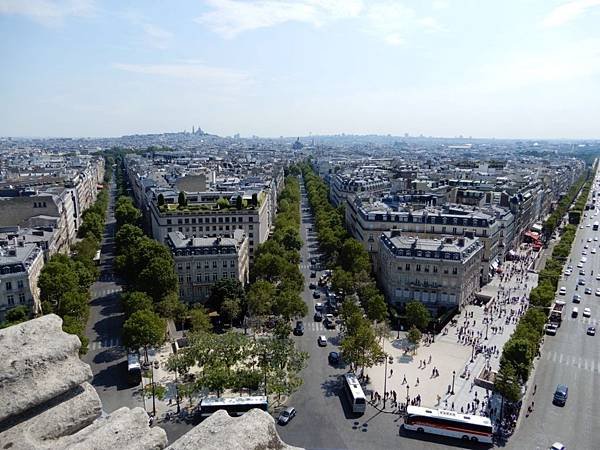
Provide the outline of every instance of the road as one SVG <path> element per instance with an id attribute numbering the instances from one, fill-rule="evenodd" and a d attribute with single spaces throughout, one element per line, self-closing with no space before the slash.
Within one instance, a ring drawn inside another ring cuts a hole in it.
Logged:
<path id="1" fill-rule="evenodd" d="M 104 411 L 108 413 L 124 406 L 133 407 L 143 405 L 141 397 L 135 394 L 139 387 L 130 387 L 127 383 L 126 353 L 121 346 L 121 332 L 123 320 L 123 315 L 120 306 L 119 298 L 121 287 L 116 280 L 112 267 L 115 254 L 114 236 L 116 225 L 114 214 L 114 208 L 116 189 L 114 181 L 110 185 L 110 199 L 106 219 L 105 229 L 101 245 L 100 279 L 91 286 L 90 318 L 86 330 L 86 335 L 89 340 L 89 352 L 81 359 L 90 365 L 94 376 L 92 382 L 100 396 Z"/>
<path id="2" fill-rule="evenodd" d="M 600 231 L 592 231 L 592 223 L 600 219 L 600 214 L 596 211 L 586 211 L 588 217 L 582 219 L 582 227 L 578 228 L 570 257 L 574 268 L 573 275 L 561 277 L 559 287 L 566 287 L 566 295 L 557 295 L 557 299 L 566 301 L 566 314 L 556 336 L 546 336 L 541 358 L 537 364 L 532 385 L 537 385 L 536 394 L 532 395 L 532 388 L 527 398 L 529 403 L 534 402 L 534 412 L 527 417 L 523 417 L 519 428 L 509 442 L 507 449 L 544 449 L 555 441 L 560 441 L 570 449 L 600 449 L 600 335 L 590 336 L 586 334 L 587 327 L 591 325 L 600 330 L 600 296 L 593 295 L 600 284 L 596 278 L 600 273 L 600 241 L 593 240 L 600 237 Z M 568 384 L 569 390 L 569 397 L 564 407 L 554 406 L 551 401 L 558 383 Z M 580 275 L 577 266 L 585 249 L 587 262 L 583 264 L 584 276 Z M 582 295 L 581 304 L 573 304 L 572 299 L 574 294 Z M 579 314 L 576 318 L 570 317 L 573 306 L 578 306 Z M 585 318 L 582 314 L 584 308 L 591 308 L 591 318 Z M 585 279 L 585 286 L 576 286 L 580 278 Z M 585 294 L 585 287 L 591 287 L 593 294 Z M 597 253 L 591 254 L 592 248 L 597 248 Z"/>
<path id="3" fill-rule="evenodd" d="M 290 399 L 288 404 L 297 408 L 297 416 L 286 426 L 276 426 L 281 438 L 288 444 L 311 449 L 327 448 L 332 449 L 403 449 L 418 450 L 460 448 L 473 448 L 469 446 L 461 447 L 462 443 L 435 436 L 422 437 L 400 432 L 401 420 L 398 415 L 380 412 L 368 405 L 365 415 L 356 417 L 349 413 L 344 396 L 338 395 L 340 391 L 339 376 L 348 370 L 344 367 L 332 367 L 328 362 L 327 356 L 330 351 L 338 350 L 339 339 L 337 330 L 325 330 L 321 322 L 313 322 L 314 306 L 319 300 L 312 299 L 312 291 L 308 288 L 310 281 L 318 281 L 319 272 L 316 279 L 310 278 L 310 259 L 319 253 L 316 233 L 307 231 L 314 226 L 312 214 L 304 210 L 309 207 L 304 187 L 301 182 L 301 202 L 302 214 L 301 233 L 304 243 L 301 253 L 302 260 L 301 269 L 306 281 L 302 295 L 309 308 L 309 313 L 305 321 L 305 334 L 296 338 L 299 349 L 309 353 L 308 367 L 301 373 L 303 385 Z M 317 347 L 317 336 L 322 334 L 328 337 L 328 347 Z"/>

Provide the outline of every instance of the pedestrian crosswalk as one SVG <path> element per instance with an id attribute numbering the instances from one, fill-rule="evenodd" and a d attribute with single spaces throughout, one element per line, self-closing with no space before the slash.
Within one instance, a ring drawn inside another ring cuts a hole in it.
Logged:
<path id="1" fill-rule="evenodd" d="M 106 348 L 119 347 L 121 346 L 121 337 L 113 337 L 95 341 L 89 343 L 89 350 L 98 350 Z"/>
<path id="2" fill-rule="evenodd" d="M 111 288 L 94 290 L 94 298 L 96 298 L 108 296 L 122 291 L 122 287 L 114 287 L 116 288 Z"/>
<path id="3" fill-rule="evenodd" d="M 300 268 L 303 269 L 308 269 L 310 268 L 310 264 L 306 263 L 302 264 L 300 264 Z"/>
<path id="4" fill-rule="evenodd" d="M 551 351 L 548 351 L 544 353 L 543 358 L 551 362 L 562 365 L 587 371 L 600 374 L 600 361 L 593 359 Z"/>
<path id="5" fill-rule="evenodd" d="M 585 325 L 592 326 L 596 326 L 600 325 L 600 320 L 599 320 L 595 318 L 587 318 L 580 316 L 575 318 L 569 317 L 568 320 L 572 322 L 577 322 Z"/>
<path id="6" fill-rule="evenodd" d="M 323 322 L 310 322 L 305 325 L 305 329 L 317 332 L 320 332 L 328 330 L 323 324 Z"/>

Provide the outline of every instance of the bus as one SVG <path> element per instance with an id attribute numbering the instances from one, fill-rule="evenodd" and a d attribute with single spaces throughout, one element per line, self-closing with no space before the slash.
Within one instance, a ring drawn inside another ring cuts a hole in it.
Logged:
<path id="1" fill-rule="evenodd" d="M 598 231 L 599 227 L 599 222 L 597 221 L 595 222 L 594 222 L 593 226 L 593 230 L 596 231 Z"/>
<path id="2" fill-rule="evenodd" d="M 468 440 L 475 442 L 488 443 L 492 443 L 493 428 L 490 419 L 482 416 L 463 414 L 454 411 L 444 410 L 438 410 L 430 408 L 412 406 L 408 406 L 403 425 L 405 429 L 425 433 L 429 433 Z"/>
<path id="3" fill-rule="evenodd" d="M 268 402 L 266 396 L 249 396 L 247 397 L 232 397 L 228 398 L 218 397 L 209 397 L 202 399 L 198 407 L 200 415 L 204 417 L 208 416 L 219 410 L 224 410 L 231 416 L 237 416 L 256 408 L 266 411 L 268 410 Z"/>
<path id="4" fill-rule="evenodd" d="M 342 378 L 344 390 L 349 403 L 354 413 L 364 413 L 366 409 L 366 398 L 363 391 L 358 379 L 354 373 L 345 373 Z"/>
<path id="5" fill-rule="evenodd" d="M 132 353 L 128 353 L 127 360 L 128 380 L 131 386 L 137 386 L 141 381 L 141 368 L 139 354 L 131 352 Z"/>

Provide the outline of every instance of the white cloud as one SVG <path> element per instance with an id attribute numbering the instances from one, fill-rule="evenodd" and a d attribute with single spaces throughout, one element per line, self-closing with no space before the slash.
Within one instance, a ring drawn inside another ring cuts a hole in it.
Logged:
<path id="1" fill-rule="evenodd" d="M 153 24 L 145 23 L 142 27 L 147 39 L 151 45 L 159 49 L 166 49 L 173 36 L 174 35 L 170 32 Z"/>
<path id="2" fill-rule="evenodd" d="M 543 19 L 542 24 L 545 27 L 549 28 L 558 27 L 574 20 L 583 14 L 588 10 L 594 7 L 600 6 L 600 0 L 572 0 L 558 6 L 554 9 Z"/>
<path id="3" fill-rule="evenodd" d="M 286 0 L 281 1 L 275 0 L 263 0 L 251 2 L 236 0 L 208 0 L 208 4 L 213 8 L 196 19 L 198 23 L 205 25 L 224 37 L 230 39 L 246 31 L 274 26 L 289 22 L 301 22 L 308 23 L 314 26 L 320 26 L 327 22 L 335 20 L 356 17 L 363 8 L 362 0 L 302 0 L 298 1 Z"/>
<path id="4" fill-rule="evenodd" d="M 141 74 L 167 77 L 200 82 L 213 85 L 227 85 L 231 86 L 251 83 L 251 78 L 247 73 L 227 68 L 215 67 L 208 66 L 200 63 L 195 62 L 193 63 L 159 64 L 142 64 L 114 63 L 113 67 L 123 71 Z"/>
<path id="5" fill-rule="evenodd" d="M 66 18 L 71 16 L 76 17 L 87 17 L 92 16 L 95 12 L 95 4 L 93 0 L 0 0 L 0 14 L 9 15 L 20 15 L 45 25 L 54 25 L 59 24 Z"/>

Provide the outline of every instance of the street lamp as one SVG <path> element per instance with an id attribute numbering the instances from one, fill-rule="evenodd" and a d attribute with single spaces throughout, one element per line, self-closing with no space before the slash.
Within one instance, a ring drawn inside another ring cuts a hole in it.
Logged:
<path id="1" fill-rule="evenodd" d="M 488 332 L 489 322 L 490 321 L 486 322 L 486 329 L 485 340 L 488 340 Z"/>
<path id="2" fill-rule="evenodd" d="M 409 394 L 409 386 L 407 383 L 406 387 L 407 393 L 407 402 L 406 406 L 408 407 L 410 399 Z"/>
<path id="3" fill-rule="evenodd" d="M 455 382 L 455 373 L 456 373 L 453 369 L 452 376 L 453 374 L 452 386 L 451 395 L 454 395 L 455 394 L 454 390 Z"/>
<path id="4" fill-rule="evenodd" d="M 471 360 L 470 360 L 472 364 L 474 361 L 474 356 L 475 342 L 473 342 L 472 347 L 472 351 Z"/>
<path id="5" fill-rule="evenodd" d="M 385 355 L 385 367 L 384 384 L 384 388 L 383 405 L 383 409 L 385 409 L 386 405 L 386 400 L 387 394 L 386 396 L 387 384 L 387 369 L 388 359 L 387 355 L 383 354 Z"/>

